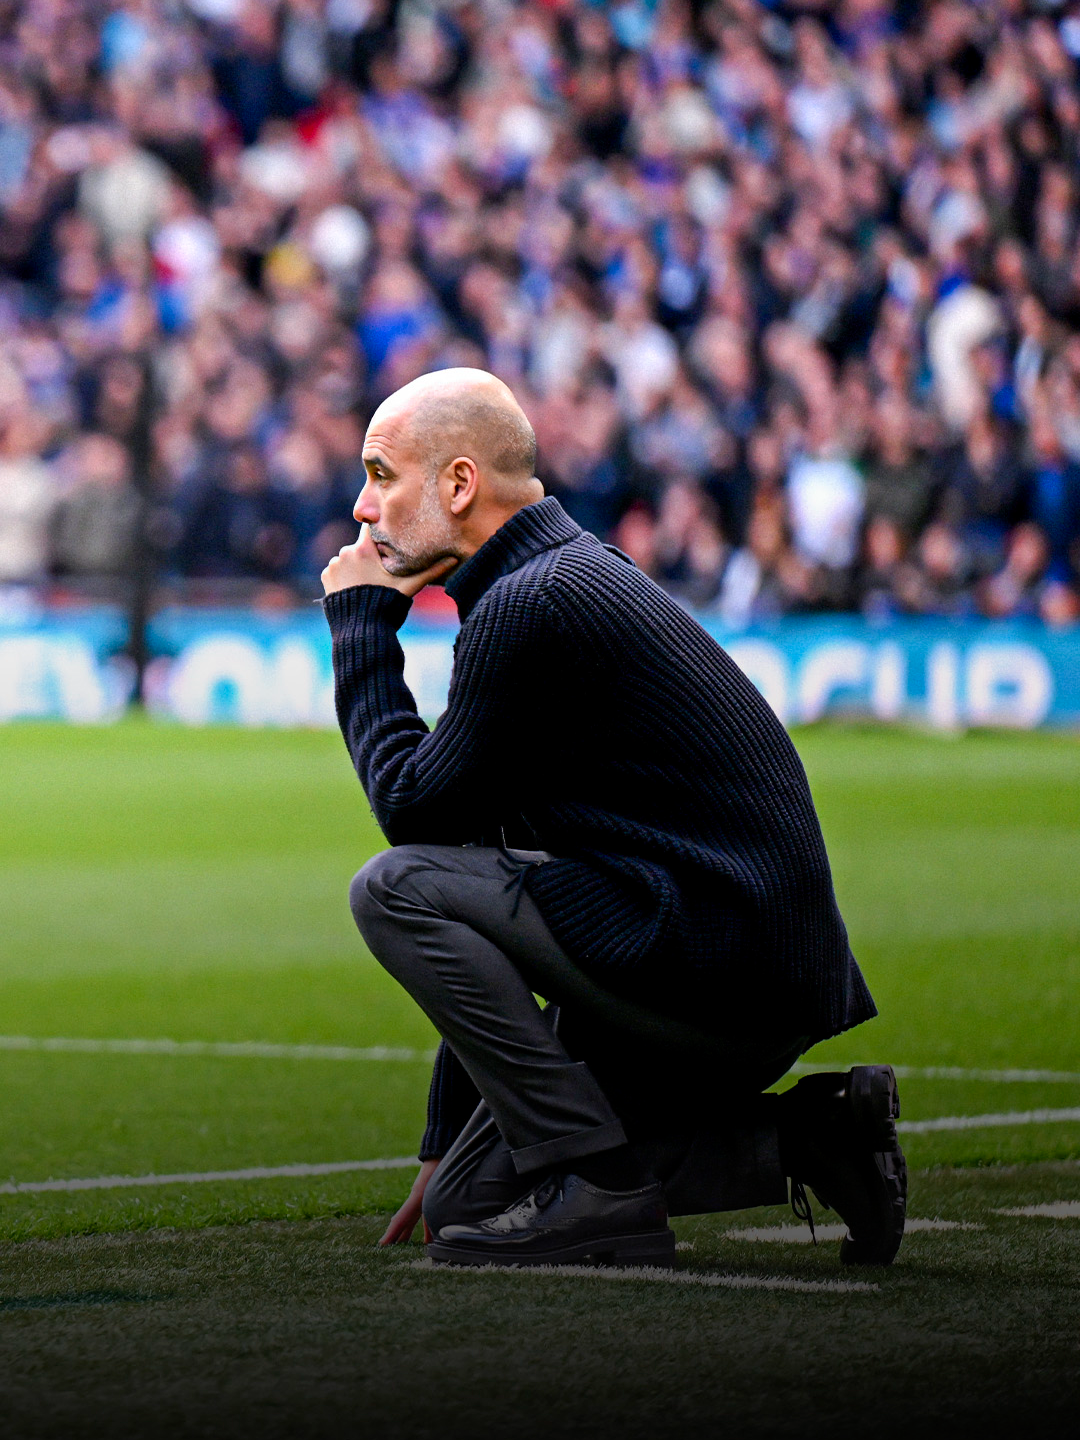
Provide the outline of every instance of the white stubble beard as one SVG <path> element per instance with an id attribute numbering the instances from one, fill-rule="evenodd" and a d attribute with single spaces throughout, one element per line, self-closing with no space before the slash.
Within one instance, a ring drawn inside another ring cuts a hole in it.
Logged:
<path id="1" fill-rule="evenodd" d="M 425 482 L 418 508 L 392 540 L 377 528 L 372 526 L 370 533 L 373 541 L 391 553 L 379 557 L 387 573 L 396 577 L 404 577 L 421 573 L 445 556 L 458 554 L 449 522 L 440 505 L 437 482 L 434 477 Z"/>

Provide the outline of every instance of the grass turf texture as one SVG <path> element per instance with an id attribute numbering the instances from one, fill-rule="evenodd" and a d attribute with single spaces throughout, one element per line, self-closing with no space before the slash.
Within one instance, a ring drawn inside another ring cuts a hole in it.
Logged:
<path id="1" fill-rule="evenodd" d="M 408 1189 L 409 1171 L 108 1191 L 0 1196 L 0 1421 L 10 1433 L 74 1432 L 106 1413 L 132 1433 L 163 1405 L 180 1433 L 228 1433 L 245 1407 L 266 1433 L 317 1434 L 362 1409 L 375 1430 L 400 1433 L 497 1433 L 513 1414 L 515 1431 L 561 1433 L 665 1434 L 691 1427 L 763 1433 L 844 1433 L 844 1417 L 870 1412 L 889 1434 L 881 1376 L 903 1415 L 998 1425 L 1037 1408 L 1049 1421 L 1077 1391 L 1077 1222 L 987 1218 L 990 1208 L 1080 1196 L 1078 1158 L 1080 1125 L 1074 1122 L 908 1136 L 913 1213 L 984 1221 L 986 1230 L 913 1235 L 874 1294 L 806 1295 L 420 1273 L 407 1267 L 419 1252 L 373 1253 L 378 1220 Z M 326 734 L 185 730 L 132 723 L 105 730 L 33 726 L 0 728 L 0 970 L 5 1034 L 431 1047 L 425 1019 L 362 950 L 344 902 L 349 876 L 381 842 L 338 739 Z M 814 1051 L 809 1060 L 1080 1070 L 1079 743 L 1066 736 L 976 735 L 953 741 L 895 731 L 816 729 L 796 735 L 820 806 L 844 914 L 883 1017 Z M 422 1061 L 370 1062 L 0 1051 L 2 1171 L 13 1180 L 211 1170 L 409 1155 L 420 1131 L 428 1068 Z M 691 1270 L 838 1278 L 834 1247 L 750 1246 L 722 1238 L 728 1228 L 781 1222 L 781 1211 L 681 1222 Z M 902 1084 L 905 1119 L 1080 1105 L 1080 1085 L 913 1079 Z M 558 1396 L 551 1395 L 549 1358 L 566 1371 Z M 119 1234 L 166 1226 L 200 1233 Z"/>
<path id="2" fill-rule="evenodd" d="M 878 1289 L 852 1294 L 709 1289 L 651 1282 L 425 1271 L 409 1248 L 383 1253 L 372 1248 L 380 1227 L 368 1217 L 31 1241 L 6 1248 L 0 1315 L 0 1424 L 10 1436 L 245 1436 L 538 1437 L 844 1437 L 979 1436 L 1074 1434 L 1080 1294 L 1076 1228 L 1000 1217 L 993 1208 L 1075 1191 L 1075 1168 L 1046 1165 L 1021 1170 L 937 1171 L 918 1177 L 923 1208 L 980 1223 L 983 1229 L 911 1235 L 893 1269 L 872 1273 Z M 754 1246 L 725 1239 L 715 1219 L 679 1224 L 692 1243 L 682 1274 L 834 1278 L 836 1247 Z"/>

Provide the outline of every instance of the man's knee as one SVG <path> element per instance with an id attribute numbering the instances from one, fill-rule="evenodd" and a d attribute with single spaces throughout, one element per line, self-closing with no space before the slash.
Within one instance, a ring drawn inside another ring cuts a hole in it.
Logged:
<path id="1" fill-rule="evenodd" d="M 350 885 L 350 907 L 358 928 L 364 934 L 384 920 L 390 907 L 390 896 L 400 897 L 410 875 L 416 873 L 418 866 L 417 847 L 405 845 L 391 848 L 372 857 L 354 877 Z"/>

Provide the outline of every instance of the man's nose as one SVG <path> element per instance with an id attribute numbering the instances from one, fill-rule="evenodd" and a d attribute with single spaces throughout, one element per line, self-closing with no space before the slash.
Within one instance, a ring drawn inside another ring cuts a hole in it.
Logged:
<path id="1" fill-rule="evenodd" d="M 353 510 L 353 517 L 360 523 L 374 524 L 378 522 L 380 516 L 377 489 L 369 479 L 365 484 L 358 497 Z"/>

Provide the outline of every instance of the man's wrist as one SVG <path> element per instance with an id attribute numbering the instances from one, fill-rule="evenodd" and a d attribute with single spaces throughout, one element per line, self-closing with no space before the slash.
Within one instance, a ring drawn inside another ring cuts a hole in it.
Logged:
<path id="1" fill-rule="evenodd" d="M 361 584 L 330 592 L 322 602 L 325 615 L 332 629 L 353 620 L 362 620 L 369 617 L 382 617 L 390 619 L 396 616 L 398 626 L 405 620 L 413 600 L 394 587 L 375 584 Z"/>

